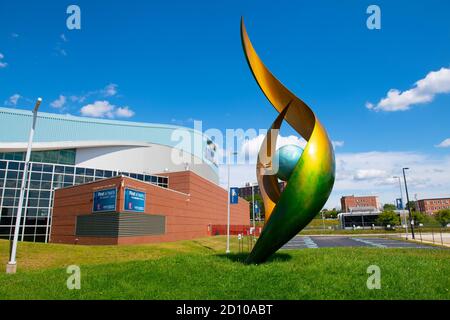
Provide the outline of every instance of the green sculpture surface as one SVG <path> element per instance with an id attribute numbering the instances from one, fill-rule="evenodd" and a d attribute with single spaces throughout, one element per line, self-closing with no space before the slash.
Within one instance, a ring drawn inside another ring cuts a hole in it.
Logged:
<path id="1" fill-rule="evenodd" d="M 246 263 L 259 263 L 263 262 L 301 231 L 317 214 L 322 208 L 328 199 L 333 187 L 335 178 L 335 166 L 334 149 L 325 129 L 310 107 L 292 93 L 276 79 L 263 63 L 252 46 L 242 19 L 241 24 L 241 36 L 243 48 L 249 66 L 257 83 L 269 101 L 279 113 L 269 130 L 259 152 L 257 163 L 257 177 L 265 208 L 265 225 L 259 238 L 247 259 Z M 307 141 L 304 152 L 291 146 L 277 151 L 275 149 L 279 130 L 285 120 L 295 131 Z M 278 179 L 285 180 L 286 184 L 284 191 L 280 189 Z"/>

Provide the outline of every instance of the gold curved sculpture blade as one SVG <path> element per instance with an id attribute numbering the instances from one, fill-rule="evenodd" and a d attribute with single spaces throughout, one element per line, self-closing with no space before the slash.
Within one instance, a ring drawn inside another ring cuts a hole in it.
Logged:
<path id="1" fill-rule="evenodd" d="M 330 140 L 324 128 L 310 108 L 277 80 L 262 62 L 253 47 L 242 19 L 241 24 L 241 35 L 243 48 L 250 68 L 256 81 L 267 98 L 279 113 L 277 118 L 272 125 L 261 147 L 257 164 L 257 177 L 265 207 L 266 223 L 260 237 L 246 262 L 255 263 L 264 261 L 306 226 L 321 209 L 330 195 L 334 182 L 335 172 L 334 151 Z M 284 119 L 308 142 L 287 183 L 285 190 L 281 194 L 276 173 L 266 169 L 273 168 L 276 142 L 278 131 Z"/>

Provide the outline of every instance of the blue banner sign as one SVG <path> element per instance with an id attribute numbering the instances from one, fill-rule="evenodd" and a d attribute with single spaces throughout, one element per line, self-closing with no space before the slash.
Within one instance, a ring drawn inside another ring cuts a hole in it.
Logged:
<path id="1" fill-rule="evenodd" d="M 125 197 L 124 206 L 124 211 L 140 212 L 144 212 L 145 208 L 145 204 L 146 196 L 145 192 L 138 191 L 126 188 L 125 187 L 124 194 L 124 199 Z"/>
<path id="2" fill-rule="evenodd" d="M 254 206 L 254 211 L 257 215 L 258 214 L 260 213 L 260 209 L 257 201 L 256 203 L 255 201 Z"/>
<path id="3" fill-rule="evenodd" d="M 116 211 L 117 190 L 115 188 L 113 189 L 107 189 L 103 190 L 95 191 L 93 197 L 93 207 L 92 212 L 96 213 L 97 212 L 107 212 Z"/>
<path id="4" fill-rule="evenodd" d="M 396 201 L 396 206 L 398 210 L 402 210 L 403 208 L 403 203 L 401 198 L 397 198 Z"/>
<path id="5" fill-rule="evenodd" d="M 239 188 L 235 187 L 231 187 L 233 188 L 230 188 L 230 204 L 238 204 L 239 192 Z"/>

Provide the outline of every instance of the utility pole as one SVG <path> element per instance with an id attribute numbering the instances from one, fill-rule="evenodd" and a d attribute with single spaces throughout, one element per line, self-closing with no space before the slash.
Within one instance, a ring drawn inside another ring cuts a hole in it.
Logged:
<path id="1" fill-rule="evenodd" d="M 15 225 L 13 241 L 11 251 L 10 259 L 7 265 L 6 269 L 6 273 L 12 274 L 17 272 L 17 268 L 16 255 L 17 251 L 17 247 L 22 215 L 24 199 L 30 162 L 31 153 L 33 140 L 37 118 L 37 113 L 40 105 L 42 101 L 42 98 L 38 98 L 36 102 L 35 106 L 33 110 L 33 114 L 32 125 L 29 133 L 29 137 L 26 154 L 23 174 L 22 175 L 22 179 L 19 200 L 16 216 L 16 220 Z"/>
<path id="2" fill-rule="evenodd" d="M 227 237 L 226 250 L 226 254 L 230 254 L 230 203 L 231 199 L 230 192 L 230 168 L 231 156 L 233 155 L 237 155 L 237 152 L 233 152 L 229 151 L 228 154 L 227 165 L 228 177 L 228 181 L 227 185 L 228 189 L 227 210 Z"/>
<path id="3" fill-rule="evenodd" d="M 409 215 L 410 225 L 411 229 L 412 239 L 415 239 L 414 228 L 414 222 L 411 211 L 410 204 L 408 189 L 407 184 L 405 170 L 409 170 L 409 168 L 403 168 L 403 176 L 404 178 L 405 188 L 407 199 L 407 203 Z"/>
<path id="4" fill-rule="evenodd" d="M 251 186 L 252 190 L 252 212 L 253 226 L 254 230 L 256 230 L 255 213 L 255 205 L 254 188 L 255 184 L 253 182 Z"/>
<path id="5" fill-rule="evenodd" d="M 402 211 L 404 210 L 403 199 L 402 187 L 401 182 L 401 177 L 399 176 L 395 176 L 392 178 L 397 178 L 399 183 L 400 192 L 402 207 Z M 408 239 L 408 227 L 407 222 L 406 215 L 404 215 L 405 233 L 405 237 L 407 241 Z"/>

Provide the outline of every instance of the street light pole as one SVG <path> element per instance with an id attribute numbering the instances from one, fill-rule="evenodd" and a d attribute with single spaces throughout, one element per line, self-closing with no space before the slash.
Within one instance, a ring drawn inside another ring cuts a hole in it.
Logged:
<path id="1" fill-rule="evenodd" d="M 403 168 L 403 176 L 404 178 L 405 188 L 407 199 L 407 203 L 409 215 L 410 225 L 411 229 L 412 239 L 415 239 L 414 228 L 414 221 L 412 217 L 411 209 L 409 204 L 410 200 L 409 199 L 409 195 L 407 185 L 405 170 L 409 170 L 409 168 Z"/>
<path id="2" fill-rule="evenodd" d="M 255 213 L 255 205 L 254 190 L 254 186 L 255 186 L 253 182 L 251 186 L 252 190 L 252 210 L 253 226 L 254 230 L 256 230 Z"/>
<path id="3" fill-rule="evenodd" d="M 395 178 L 397 178 L 399 183 L 400 192 L 402 207 L 401 209 L 403 210 L 403 197 L 401 181 L 401 177 L 397 176 L 392 177 Z M 408 239 L 408 228 L 406 216 L 404 215 L 405 233 L 405 237 L 407 241 Z"/>
<path id="4" fill-rule="evenodd" d="M 325 230 L 325 222 L 323 221 L 325 221 L 324 217 L 324 213 L 322 210 L 321 214 L 322 218 L 323 230 Z"/>
<path id="5" fill-rule="evenodd" d="M 228 188 L 227 210 L 227 239 L 226 250 L 226 254 L 230 254 L 230 199 L 231 201 L 230 192 L 230 166 L 231 156 L 237 154 L 237 152 L 233 152 L 229 151 L 228 154 L 227 164 L 228 178 L 227 186 Z"/>
<path id="6" fill-rule="evenodd" d="M 14 233 L 13 242 L 11 250 L 10 260 L 7 265 L 6 269 L 6 273 L 16 273 L 17 269 L 16 255 L 17 251 L 17 246 L 21 221 L 25 191 L 26 187 L 30 159 L 32 147 L 32 143 L 34 135 L 37 117 L 37 113 L 40 105 L 42 101 L 42 98 L 38 98 L 33 110 L 33 114 L 32 125 L 29 133 L 29 137 L 26 154 L 24 168 L 21 185 L 19 201 L 16 216 L 16 220 Z"/>

